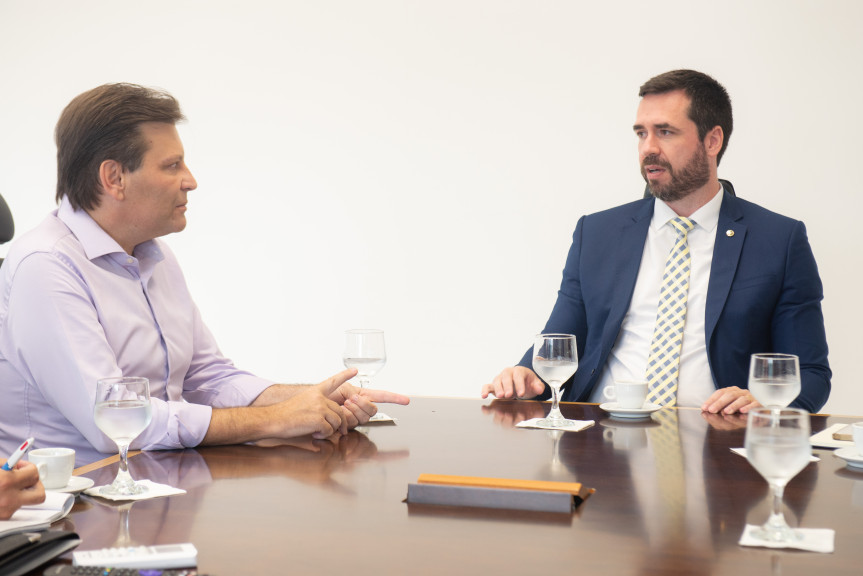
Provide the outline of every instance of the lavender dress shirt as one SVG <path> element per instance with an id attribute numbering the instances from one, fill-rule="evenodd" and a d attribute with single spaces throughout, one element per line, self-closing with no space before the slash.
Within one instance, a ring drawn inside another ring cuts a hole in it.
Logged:
<path id="1" fill-rule="evenodd" d="M 36 228 L 14 242 L 0 270 L 0 453 L 7 455 L 26 437 L 34 436 L 38 447 L 64 446 L 76 449 L 76 465 L 80 466 L 117 452 L 116 445 L 95 426 L 93 412 L 96 380 L 113 376 L 142 376 L 150 379 L 152 423 L 132 444 L 133 449 L 172 449 L 196 446 L 203 440 L 210 422 L 212 408 L 247 406 L 272 383 L 238 369 L 222 355 L 193 301 L 176 258 L 163 242 L 154 239 L 137 246 L 131 257 L 84 211 L 74 211 L 64 198 L 59 207 Z"/>

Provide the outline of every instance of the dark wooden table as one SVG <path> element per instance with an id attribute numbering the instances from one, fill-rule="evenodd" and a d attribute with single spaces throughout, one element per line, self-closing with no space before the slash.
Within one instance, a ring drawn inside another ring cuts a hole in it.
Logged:
<path id="1" fill-rule="evenodd" d="M 384 406 L 398 423 L 369 426 L 333 442 L 305 440 L 273 446 L 235 446 L 140 454 L 129 460 L 133 476 L 185 488 L 188 494 L 122 505 L 81 497 L 71 515 L 55 526 L 75 530 L 83 537 L 82 550 L 118 545 L 193 542 L 199 550 L 199 571 L 217 576 L 279 574 L 379 575 L 384 574 L 729 574 L 835 575 L 863 573 L 863 472 L 852 472 L 828 450 L 813 451 L 822 461 L 811 464 L 788 484 L 785 492 L 786 514 L 793 526 L 835 529 L 835 553 L 828 554 L 740 547 L 737 542 L 746 523 L 764 523 L 770 506 L 768 485 L 744 459 L 728 450 L 744 444 L 745 419 L 709 417 L 694 409 L 662 411 L 678 415 L 676 424 L 654 414 L 648 421 L 615 421 L 595 405 L 566 404 L 561 407 L 568 418 L 596 420 L 594 426 L 576 434 L 514 428 L 515 421 L 546 413 L 548 403 L 459 399 L 414 398 L 409 407 Z M 407 486 L 423 473 L 580 482 L 597 490 L 573 515 L 417 506 L 404 503 Z M 656 464 L 660 434 L 679 426 L 683 437 L 683 464 Z M 116 463 L 86 473 L 100 484 L 112 480 Z M 812 416 L 813 434 L 833 423 L 855 419 Z"/>

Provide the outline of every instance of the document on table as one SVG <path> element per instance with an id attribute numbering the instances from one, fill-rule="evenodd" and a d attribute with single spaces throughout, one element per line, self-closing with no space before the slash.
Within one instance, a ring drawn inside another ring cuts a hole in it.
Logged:
<path id="1" fill-rule="evenodd" d="M 833 438 L 833 434 L 844 428 L 848 424 L 835 424 L 822 431 L 815 434 L 810 437 L 810 442 L 812 446 L 820 448 L 841 448 L 855 445 L 853 441 L 849 441 L 837 440 Z"/>
<path id="2" fill-rule="evenodd" d="M 578 420 L 569 420 L 567 425 L 563 426 L 551 426 L 539 423 L 545 418 L 534 418 L 522 421 L 516 424 L 516 427 L 521 428 L 532 428 L 553 430 L 569 432 L 577 432 L 592 426 L 594 425 L 594 420 L 586 420 L 582 421 Z"/>
<path id="3" fill-rule="evenodd" d="M 72 494 L 48 491 L 44 502 L 37 505 L 25 506 L 16 511 L 11 518 L 0 522 L 0 536 L 22 532 L 43 530 L 48 528 L 51 523 L 64 517 L 68 514 L 74 503 L 75 496 Z"/>
<path id="4" fill-rule="evenodd" d="M 746 448 L 731 448 L 730 450 L 734 453 L 739 455 L 745 458 L 747 457 Z M 810 455 L 810 462 L 819 462 L 820 458 L 814 455 Z"/>

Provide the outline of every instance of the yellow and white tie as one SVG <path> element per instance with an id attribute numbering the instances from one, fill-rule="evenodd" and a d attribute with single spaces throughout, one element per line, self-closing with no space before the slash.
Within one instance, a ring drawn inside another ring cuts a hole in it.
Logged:
<path id="1" fill-rule="evenodd" d="M 654 456 L 658 494 L 661 499 L 662 510 L 659 515 L 665 539 L 670 542 L 686 542 L 686 507 L 687 501 L 684 458 L 681 440 L 677 410 L 667 408 L 653 414 L 654 421 L 659 422 L 661 426 L 647 429 Z"/>
<path id="2" fill-rule="evenodd" d="M 647 365 L 646 376 L 648 383 L 648 401 L 655 404 L 672 406 L 676 405 L 679 371 L 679 364 L 687 306 L 691 260 L 687 237 L 689 231 L 694 228 L 695 222 L 683 217 L 676 217 L 669 222 L 677 230 L 677 238 L 667 260 L 662 283 L 654 333 Z"/>

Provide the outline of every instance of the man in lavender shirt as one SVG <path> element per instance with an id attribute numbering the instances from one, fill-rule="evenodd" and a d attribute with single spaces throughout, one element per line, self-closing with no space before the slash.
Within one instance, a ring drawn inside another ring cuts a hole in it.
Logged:
<path id="1" fill-rule="evenodd" d="M 41 445 L 74 447 L 79 466 L 117 452 L 115 444 L 95 426 L 93 414 L 96 380 L 113 376 L 145 376 L 151 381 L 152 422 L 131 447 L 143 449 L 168 449 L 309 435 L 323 438 L 366 422 L 377 412 L 375 402 L 409 403 L 406 397 L 389 392 L 357 389 L 346 382 L 357 373 L 348 369 L 314 386 L 278 385 L 236 368 L 220 351 L 194 303 L 177 260 L 159 237 L 185 229 L 188 192 L 196 189 L 196 182 L 184 160 L 184 149 L 174 124 L 184 119 L 177 101 L 167 93 L 129 84 L 109 84 L 81 94 L 66 107 L 57 123 L 55 136 L 58 152 L 57 210 L 12 245 L 0 272 L 0 451 L 10 452 L 22 439 L 33 435 Z"/>

